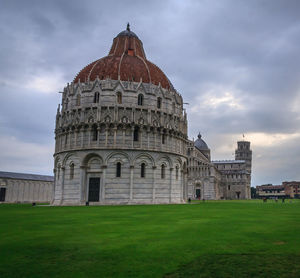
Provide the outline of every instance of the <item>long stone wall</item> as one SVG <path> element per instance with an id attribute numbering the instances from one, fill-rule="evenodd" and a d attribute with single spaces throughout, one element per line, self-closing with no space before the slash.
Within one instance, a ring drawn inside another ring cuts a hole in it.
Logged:
<path id="1" fill-rule="evenodd" d="M 53 197 L 53 186 L 54 186 L 53 182 L 45 181 L 28 180 L 16 179 L 0 179 L 0 188 L 5 188 L 5 198 L 4 202 L 11 203 L 23 203 L 40 202 L 44 202 L 48 203 L 52 201 Z"/>

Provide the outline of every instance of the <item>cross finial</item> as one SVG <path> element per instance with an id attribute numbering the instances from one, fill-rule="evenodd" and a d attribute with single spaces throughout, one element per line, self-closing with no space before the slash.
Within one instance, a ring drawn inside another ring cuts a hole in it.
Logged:
<path id="1" fill-rule="evenodd" d="M 130 25 L 128 21 L 127 26 L 127 31 L 130 31 Z"/>

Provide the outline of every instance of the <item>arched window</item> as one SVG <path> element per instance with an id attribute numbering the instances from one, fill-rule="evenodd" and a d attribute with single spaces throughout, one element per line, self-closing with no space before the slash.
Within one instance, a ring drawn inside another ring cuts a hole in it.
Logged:
<path id="1" fill-rule="evenodd" d="M 139 141 L 139 128 L 136 126 L 134 130 L 133 137 L 133 141 Z"/>
<path id="2" fill-rule="evenodd" d="M 95 92 L 94 97 L 94 103 L 99 103 L 99 92 Z"/>
<path id="3" fill-rule="evenodd" d="M 98 130 L 96 125 L 95 124 L 92 128 L 92 139 L 93 141 L 97 141 L 98 139 Z"/>
<path id="4" fill-rule="evenodd" d="M 117 102 L 118 104 L 122 104 L 122 93 L 121 92 L 117 92 L 116 96 L 117 94 Z"/>
<path id="5" fill-rule="evenodd" d="M 180 167 L 176 166 L 176 180 L 178 180 L 179 172 L 179 168 Z"/>
<path id="6" fill-rule="evenodd" d="M 66 99 L 65 105 L 65 109 L 69 109 L 68 108 L 69 99 Z"/>
<path id="7" fill-rule="evenodd" d="M 74 164 L 72 164 L 74 163 L 70 164 L 70 179 L 73 179 L 74 177 Z"/>
<path id="8" fill-rule="evenodd" d="M 165 134 L 163 132 L 162 137 L 162 144 L 165 144 Z"/>
<path id="9" fill-rule="evenodd" d="M 162 100 L 159 96 L 157 99 L 157 108 L 160 109 L 161 108 L 161 104 Z"/>
<path id="10" fill-rule="evenodd" d="M 81 105 L 81 98 L 80 94 L 78 94 L 76 100 L 76 105 L 79 106 Z"/>
<path id="11" fill-rule="evenodd" d="M 173 102 L 172 105 L 172 110 L 174 114 L 175 112 L 175 102 Z"/>
<path id="12" fill-rule="evenodd" d="M 165 179 L 165 166 L 163 163 L 161 166 L 161 179 Z"/>
<path id="13" fill-rule="evenodd" d="M 144 99 L 144 96 L 141 94 L 139 94 L 138 97 L 138 105 L 144 106 L 143 105 L 144 100 L 143 102 Z"/>
<path id="14" fill-rule="evenodd" d="M 116 167 L 116 177 L 121 177 L 121 162 L 117 162 Z"/>
<path id="15" fill-rule="evenodd" d="M 145 163 L 142 163 L 141 166 L 141 178 L 145 178 L 145 167 L 146 167 Z"/>

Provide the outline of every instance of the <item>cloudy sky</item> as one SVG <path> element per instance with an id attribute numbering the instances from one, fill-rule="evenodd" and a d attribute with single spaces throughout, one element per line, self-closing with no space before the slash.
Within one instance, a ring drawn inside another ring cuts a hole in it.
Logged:
<path id="1" fill-rule="evenodd" d="M 44 174 L 52 174 L 53 164 L 55 114 L 60 98 L 59 92 L 87 64 L 108 54 L 113 39 L 130 22 L 131 28 L 143 42 L 147 58 L 161 68 L 184 98 L 189 120 L 189 136 L 195 139 L 199 131 L 211 149 L 213 159 L 232 159 L 237 140 L 242 140 L 242 133 L 250 141 L 253 152 L 253 171 L 252 186 L 265 183 L 279 184 L 285 180 L 300 180 L 300 1 L 287 0 L 249 1 L 230 0 L 216 1 L 209 0 L 181 1 L 125 1 L 29 0 L 0 0 L 0 170 Z"/>

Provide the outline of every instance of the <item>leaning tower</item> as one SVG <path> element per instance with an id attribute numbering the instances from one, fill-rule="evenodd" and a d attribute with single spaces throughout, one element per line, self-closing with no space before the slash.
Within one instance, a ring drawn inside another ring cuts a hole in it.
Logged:
<path id="1" fill-rule="evenodd" d="M 251 175 L 252 161 L 252 151 L 250 148 L 250 142 L 248 141 L 238 141 L 237 144 L 237 148 L 235 151 L 235 160 L 245 160 L 246 164 L 246 169 Z"/>
<path id="2" fill-rule="evenodd" d="M 53 205 L 114 204 L 147 203 L 180 203 L 186 198 L 185 182 L 187 131 L 187 119 L 183 107 L 183 99 L 159 67 L 147 60 L 141 40 L 130 29 L 128 25 L 126 30 L 118 34 L 114 39 L 108 55 L 89 64 L 77 74 L 73 82 L 65 87 L 62 93 L 62 99 L 56 115 L 54 164 L 55 183 Z"/>

